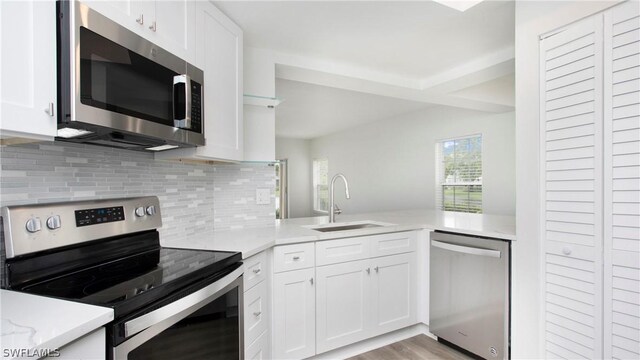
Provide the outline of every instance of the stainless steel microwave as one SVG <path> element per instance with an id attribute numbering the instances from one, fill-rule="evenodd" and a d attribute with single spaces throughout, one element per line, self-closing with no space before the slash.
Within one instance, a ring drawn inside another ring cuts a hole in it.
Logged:
<path id="1" fill-rule="evenodd" d="M 204 145 L 204 119 L 203 102 L 204 72 L 193 65 L 148 41 L 79 2 L 62 0 L 57 2 L 58 27 L 57 32 L 58 60 L 58 131 L 56 139 L 136 150 L 159 151 L 179 147 L 190 147 Z"/>

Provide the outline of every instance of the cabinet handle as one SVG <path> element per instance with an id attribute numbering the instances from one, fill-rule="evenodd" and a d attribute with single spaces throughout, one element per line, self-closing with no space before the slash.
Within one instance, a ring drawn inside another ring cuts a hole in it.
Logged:
<path id="1" fill-rule="evenodd" d="M 50 116 L 53 117 L 54 115 L 54 103 L 50 102 L 52 103 L 49 103 L 48 108 L 47 107 L 44 111 Z"/>
<path id="2" fill-rule="evenodd" d="M 141 15 L 136 19 L 137 20 L 135 21 L 141 25 L 145 24 L 144 23 L 144 19 L 143 14 L 139 14 Z"/>
<path id="3" fill-rule="evenodd" d="M 300 260 L 300 256 L 293 256 L 293 260 L 296 261 Z"/>
<path id="4" fill-rule="evenodd" d="M 377 274 L 379 271 L 379 269 L 377 265 L 375 268 L 374 266 L 374 270 L 376 271 Z"/>
<path id="5" fill-rule="evenodd" d="M 261 315 L 261 311 L 257 311 L 259 312 L 253 312 L 253 315 L 257 317 Z"/>
<path id="6" fill-rule="evenodd" d="M 259 274 L 261 271 L 261 269 L 254 269 L 253 272 L 255 274 Z"/>
<path id="7" fill-rule="evenodd" d="M 314 283 L 314 279 L 312 278 L 310 278 L 310 284 L 313 285 Z"/>
<path id="8" fill-rule="evenodd" d="M 562 252 L 563 254 L 569 256 L 567 255 L 571 255 L 572 251 L 573 250 L 569 247 L 565 246 L 564 248 L 563 246 Z"/>
<path id="9" fill-rule="evenodd" d="M 370 267 L 366 269 L 367 275 L 368 273 L 369 275 L 371 270 Z"/>
<path id="10" fill-rule="evenodd" d="M 151 26 L 149 26 L 149 29 L 153 31 L 154 32 L 156 32 L 157 29 L 156 22 L 157 21 L 153 21 Z"/>

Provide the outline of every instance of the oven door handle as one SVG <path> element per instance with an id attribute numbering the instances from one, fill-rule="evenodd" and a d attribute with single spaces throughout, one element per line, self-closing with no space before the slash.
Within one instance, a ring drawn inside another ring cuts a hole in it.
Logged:
<path id="1" fill-rule="evenodd" d="M 497 258 L 501 258 L 501 251 L 495 250 L 485 249 L 473 247 L 459 245 L 433 240 L 431 240 L 431 245 L 435 247 L 450 251 L 468 254 L 473 255 L 484 256 Z"/>
<path id="2" fill-rule="evenodd" d="M 124 324 L 125 330 L 125 338 L 133 335 L 180 313 L 191 310 L 207 303 L 212 296 L 226 287 L 240 277 L 243 273 L 243 267 L 241 266 L 224 277 L 205 287 L 174 302 L 136 318 L 129 321 Z"/>

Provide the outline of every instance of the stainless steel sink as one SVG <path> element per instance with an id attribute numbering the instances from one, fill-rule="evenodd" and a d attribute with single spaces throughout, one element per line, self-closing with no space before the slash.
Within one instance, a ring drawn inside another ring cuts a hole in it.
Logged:
<path id="1" fill-rule="evenodd" d="M 370 228 L 375 227 L 382 227 L 383 225 L 374 224 L 368 223 L 364 224 L 341 225 L 331 226 L 325 226 L 312 228 L 313 230 L 318 231 L 324 232 L 337 231 L 353 230 Z"/>

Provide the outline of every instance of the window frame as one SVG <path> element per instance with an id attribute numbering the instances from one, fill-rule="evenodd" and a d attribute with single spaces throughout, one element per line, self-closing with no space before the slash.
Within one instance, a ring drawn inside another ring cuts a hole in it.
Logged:
<path id="1" fill-rule="evenodd" d="M 482 133 L 474 133 L 462 136 L 450 137 L 436 140 L 435 147 L 435 160 L 436 164 L 435 175 L 435 189 L 436 193 L 435 200 L 435 206 L 437 210 L 466 213 L 473 213 L 482 214 L 484 211 L 484 170 L 484 137 Z M 445 163 L 444 158 L 444 143 L 453 141 L 454 142 L 462 140 L 472 139 L 475 138 L 480 138 L 480 182 L 468 182 L 461 181 L 457 182 L 447 183 L 444 175 L 445 171 L 444 167 Z M 468 187 L 467 194 L 471 194 L 471 187 L 480 186 L 480 195 L 478 211 L 473 211 L 470 206 L 471 202 L 467 201 L 465 210 L 460 207 L 451 208 L 445 210 L 445 186 L 454 187 Z"/>
<path id="2" fill-rule="evenodd" d="M 329 182 L 328 178 L 329 174 L 329 163 L 328 158 L 317 158 L 312 160 L 312 176 L 313 208 L 313 212 L 323 214 L 328 214 L 328 201 L 329 203 L 328 194 L 328 190 Z M 318 186 L 321 186 L 321 184 L 318 184 L 318 178 L 316 175 L 316 163 L 321 161 L 325 161 L 326 163 L 327 174 L 326 175 L 327 179 L 327 183 L 325 184 L 326 188 L 327 196 L 326 202 L 327 206 L 327 210 L 320 209 L 319 206 L 320 201 L 319 197 Z"/>

